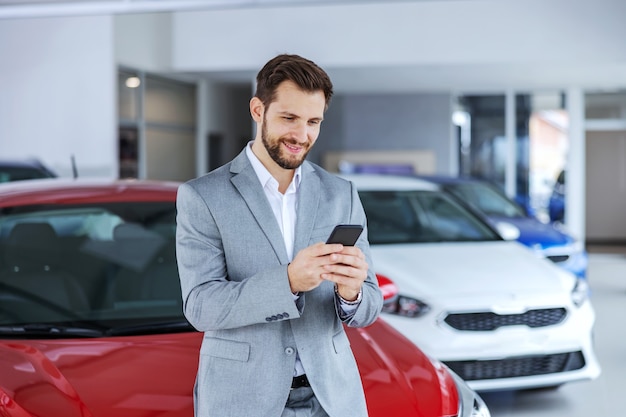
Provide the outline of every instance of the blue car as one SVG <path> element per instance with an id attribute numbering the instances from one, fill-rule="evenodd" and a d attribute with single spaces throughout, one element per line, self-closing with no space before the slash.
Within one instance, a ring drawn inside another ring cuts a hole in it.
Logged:
<path id="1" fill-rule="evenodd" d="M 519 233 L 516 239 L 536 252 L 579 277 L 586 278 L 588 263 L 588 256 L 583 244 L 566 233 L 560 225 L 543 223 L 531 215 L 521 206 L 511 199 L 500 189 L 487 181 L 471 178 L 439 176 L 420 176 L 420 178 L 439 184 L 441 188 L 463 202 L 490 223 L 497 231 L 518 229 Z"/>
<path id="2" fill-rule="evenodd" d="M 548 211 L 549 217 L 551 222 L 564 222 L 565 194 L 565 172 L 561 171 L 555 183 L 549 202 L 548 207 Z"/>

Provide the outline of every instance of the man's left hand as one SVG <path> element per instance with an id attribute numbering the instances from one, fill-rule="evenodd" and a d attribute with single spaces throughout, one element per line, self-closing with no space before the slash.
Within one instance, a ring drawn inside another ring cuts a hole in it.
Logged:
<path id="1" fill-rule="evenodd" d="M 361 250 L 355 246 L 344 246 L 342 251 L 331 254 L 330 259 L 331 263 L 324 266 L 325 272 L 321 276 L 322 279 L 337 283 L 337 291 L 342 298 L 347 301 L 352 301 L 356 300 L 361 290 L 362 285 L 366 278 L 369 267 Z"/>

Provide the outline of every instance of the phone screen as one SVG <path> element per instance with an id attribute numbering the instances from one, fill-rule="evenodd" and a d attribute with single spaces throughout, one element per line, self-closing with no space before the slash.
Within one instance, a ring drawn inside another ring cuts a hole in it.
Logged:
<path id="1" fill-rule="evenodd" d="M 363 229 L 362 225 L 352 225 L 344 224 L 335 226 L 328 239 L 326 243 L 340 243 L 346 246 L 354 246 L 360 235 Z"/>

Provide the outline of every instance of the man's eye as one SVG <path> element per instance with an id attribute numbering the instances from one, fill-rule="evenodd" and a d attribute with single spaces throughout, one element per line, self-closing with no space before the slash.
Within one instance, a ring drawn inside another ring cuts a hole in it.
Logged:
<path id="1" fill-rule="evenodd" d="M 294 117 L 284 116 L 283 119 L 289 121 L 295 120 L 294 119 Z"/>
<path id="2" fill-rule="evenodd" d="M 309 124 L 312 125 L 319 125 L 321 122 L 318 120 L 312 120 L 314 121 L 309 121 Z"/>

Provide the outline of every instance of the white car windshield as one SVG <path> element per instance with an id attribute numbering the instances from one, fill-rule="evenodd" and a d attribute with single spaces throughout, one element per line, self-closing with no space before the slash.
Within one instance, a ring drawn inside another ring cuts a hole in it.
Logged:
<path id="1" fill-rule="evenodd" d="M 449 184 L 445 186 L 446 190 L 476 208 L 483 213 L 487 215 L 501 216 L 509 218 L 527 217 L 523 209 L 504 195 L 490 186 L 482 183 L 459 183 L 457 184 Z"/>
<path id="2" fill-rule="evenodd" d="M 359 194 L 368 219 L 368 237 L 371 244 L 423 243 L 440 242 L 481 241 L 502 240 L 499 236 L 487 225 L 473 215 L 466 209 L 441 192 L 425 191 L 381 191 L 361 190 Z"/>

